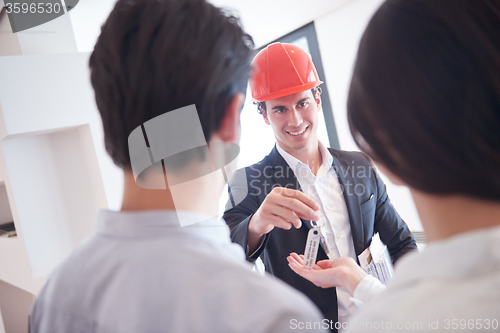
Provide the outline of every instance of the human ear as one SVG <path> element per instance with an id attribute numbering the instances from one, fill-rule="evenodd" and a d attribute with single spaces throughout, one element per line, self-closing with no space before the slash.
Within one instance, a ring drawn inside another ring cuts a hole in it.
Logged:
<path id="1" fill-rule="evenodd" d="M 317 91 L 315 91 L 315 95 L 314 98 L 318 108 L 319 110 L 321 107 L 321 100 L 320 93 L 317 89 Z"/>

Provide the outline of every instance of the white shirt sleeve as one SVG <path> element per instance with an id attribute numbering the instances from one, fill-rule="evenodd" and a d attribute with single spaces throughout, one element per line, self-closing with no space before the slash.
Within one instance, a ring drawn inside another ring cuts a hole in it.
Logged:
<path id="1" fill-rule="evenodd" d="M 353 296 L 351 299 L 353 303 L 359 306 L 369 301 L 376 295 L 385 290 L 386 286 L 377 279 L 370 275 L 368 275 L 363 278 L 354 291 Z"/>

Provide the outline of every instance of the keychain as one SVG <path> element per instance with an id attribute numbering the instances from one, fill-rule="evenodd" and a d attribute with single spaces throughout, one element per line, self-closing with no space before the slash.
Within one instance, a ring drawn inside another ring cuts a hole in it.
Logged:
<path id="1" fill-rule="evenodd" d="M 319 245 L 321 236 L 320 228 L 316 224 L 309 230 L 308 234 L 304 254 L 303 265 L 307 268 L 312 268 L 315 264 Z"/>
<path id="2" fill-rule="evenodd" d="M 310 222 L 312 227 L 319 227 L 320 233 L 320 242 L 324 250 L 326 255 L 329 256 L 330 250 L 326 237 L 326 232 L 324 227 L 325 225 L 325 221 L 324 217 L 320 214 L 320 219 L 316 222 L 311 220 Z"/>
<path id="3" fill-rule="evenodd" d="M 306 243 L 306 248 L 304 254 L 304 260 L 303 260 L 305 268 L 311 268 L 315 265 L 319 244 L 321 243 L 324 250 L 328 257 L 330 252 L 330 248 L 326 239 L 326 233 L 324 227 L 325 221 L 322 215 L 317 222 L 311 220 L 310 222 L 312 227 L 309 231 Z"/>

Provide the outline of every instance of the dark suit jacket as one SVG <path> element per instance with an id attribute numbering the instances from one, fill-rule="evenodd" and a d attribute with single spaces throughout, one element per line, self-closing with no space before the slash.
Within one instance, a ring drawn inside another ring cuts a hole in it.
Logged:
<path id="1" fill-rule="evenodd" d="M 356 255 L 361 254 L 370 244 L 372 236 L 378 231 L 382 240 L 387 246 L 393 262 L 409 251 L 416 249 L 416 243 L 406 224 L 396 212 L 387 195 L 385 185 L 373 168 L 373 165 L 367 156 L 358 152 L 351 152 L 329 149 L 333 157 L 333 166 L 337 173 L 347 207 Z M 262 161 L 246 168 L 238 170 L 233 178 L 241 181 L 230 181 L 230 200 L 223 216 L 231 230 L 232 241 L 239 244 L 247 251 L 247 233 L 249 221 L 274 186 L 285 187 L 302 190 L 293 172 L 275 147 Z M 307 235 L 310 226 L 309 221 L 303 221 L 301 228 L 286 230 L 275 228 L 265 236 L 264 243 L 256 253 L 246 259 L 253 261 L 261 257 L 268 272 L 281 279 L 305 294 L 317 305 L 326 318 L 337 321 L 338 314 L 336 292 L 335 288 L 322 289 L 296 274 L 289 268 L 286 258 L 291 252 L 304 253 Z M 320 246 L 317 260 L 329 259 Z M 242 179 L 247 180 L 244 185 Z"/>

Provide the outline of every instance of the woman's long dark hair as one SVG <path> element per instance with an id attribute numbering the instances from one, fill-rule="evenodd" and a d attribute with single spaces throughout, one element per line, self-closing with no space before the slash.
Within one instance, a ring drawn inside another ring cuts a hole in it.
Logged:
<path id="1" fill-rule="evenodd" d="M 348 99 L 348 116 L 352 133 L 359 147 L 412 187 L 425 192 L 437 194 L 459 194 L 491 200 L 500 201 L 500 0 L 389 0 L 381 6 L 370 22 L 361 41 Z"/>

